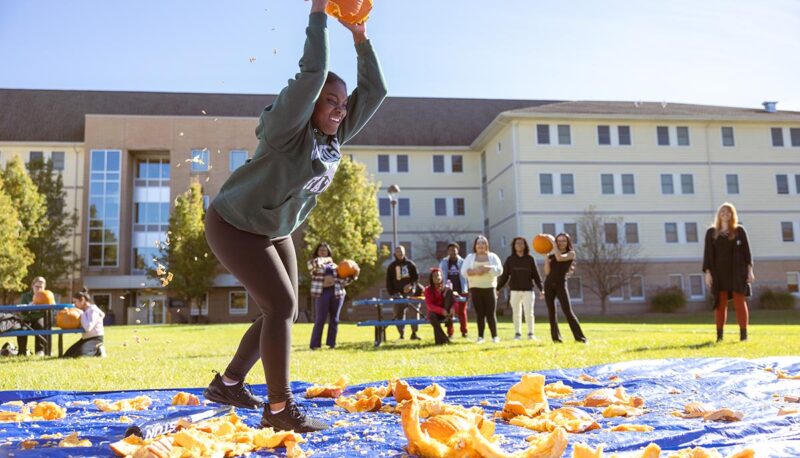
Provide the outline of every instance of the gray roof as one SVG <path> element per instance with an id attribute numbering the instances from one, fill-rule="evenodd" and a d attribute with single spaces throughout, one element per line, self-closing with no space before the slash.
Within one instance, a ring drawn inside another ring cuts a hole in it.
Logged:
<path id="1" fill-rule="evenodd" d="M 793 120 L 800 121 L 800 112 L 779 110 L 773 113 L 769 113 L 762 108 L 745 108 L 661 102 L 591 101 L 564 101 L 533 107 L 528 107 L 512 111 L 507 115 L 522 114 L 554 114 L 577 115 L 614 115 L 657 118 L 662 117 L 678 117 L 712 119 L 739 120 Z"/>
<path id="2" fill-rule="evenodd" d="M 274 95 L 179 93 L 0 89 L 0 141 L 50 141 L 83 142 L 85 114 L 192 116 L 201 116 L 204 110 L 208 116 L 257 117 L 262 110 L 274 100 Z M 469 146 L 487 125 L 501 112 L 550 103 L 550 101 L 519 100 L 388 97 L 366 128 L 349 143 L 355 145 L 406 146 Z"/>

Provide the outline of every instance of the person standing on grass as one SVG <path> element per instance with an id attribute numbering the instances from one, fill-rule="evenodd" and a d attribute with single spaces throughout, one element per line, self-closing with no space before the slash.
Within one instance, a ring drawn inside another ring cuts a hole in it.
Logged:
<path id="1" fill-rule="evenodd" d="M 458 318 L 460 330 L 463 338 L 468 338 L 468 319 L 467 315 L 468 303 L 468 285 L 466 277 L 461 272 L 461 268 L 464 260 L 459 254 L 459 245 L 454 242 L 450 242 L 447 247 L 448 252 L 448 256 L 441 260 L 439 267 L 454 293 L 464 300 L 455 301 L 453 305 L 453 314 Z M 447 320 L 447 327 L 448 336 L 452 337 L 454 333 L 452 320 Z"/>
<path id="2" fill-rule="evenodd" d="M 395 298 L 406 298 L 413 295 L 417 292 L 419 276 L 416 264 L 406 257 L 405 247 L 399 244 L 394 251 L 395 260 L 388 265 L 386 276 L 386 288 L 389 295 Z M 415 307 L 407 304 L 393 304 L 393 320 L 405 320 L 407 309 Z M 420 340 L 417 334 L 418 329 L 418 325 L 411 325 L 412 334 L 410 340 Z M 397 325 L 399 339 L 404 339 L 404 325 Z M 416 313 L 416 318 L 419 319 L 419 313 Z"/>
<path id="3" fill-rule="evenodd" d="M 497 291 L 501 290 L 510 279 L 510 297 L 509 301 L 512 309 L 515 334 L 515 340 L 521 340 L 521 321 L 523 314 L 527 324 L 528 340 L 535 340 L 534 329 L 534 302 L 533 289 L 534 283 L 540 292 L 540 298 L 544 298 L 542 282 L 535 260 L 530 254 L 530 250 L 526 239 L 522 237 L 515 237 L 511 242 L 512 253 L 505 261 L 502 274 L 497 281 Z"/>
<path id="4" fill-rule="evenodd" d="M 387 92 L 378 60 L 367 37 L 365 24 L 343 24 L 352 34 L 357 55 L 358 85 L 348 98 L 346 83 L 328 69 L 329 53 L 326 8 L 328 0 L 312 0 L 303 55 L 300 61 L 300 71 L 261 114 L 256 131 L 258 146 L 253 157 L 231 174 L 210 206 L 206 215 L 206 236 L 210 247 L 225 268 L 239 280 L 258 305 L 260 314 L 244 335 L 234 356 L 222 375 L 217 374 L 204 393 L 209 400 L 244 408 L 257 408 L 264 405 L 261 426 L 304 433 L 326 429 L 328 425 L 322 421 L 305 415 L 292 397 L 289 381 L 290 371 L 291 327 L 298 314 L 298 267 L 291 235 L 305 220 L 316 204 L 317 196 L 331 184 L 341 158 L 340 147 L 356 135 L 380 106 Z M 253 394 L 245 383 L 246 375 L 260 358 L 267 381 L 268 405 Z"/>
<path id="5" fill-rule="evenodd" d="M 25 311 L 20 314 L 22 322 L 34 330 L 41 330 L 45 329 L 45 324 L 46 310 L 35 310 L 33 311 Z M 46 289 L 46 281 L 44 277 L 38 276 L 33 279 L 31 286 L 31 290 L 24 293 L 20 296 L 19 304 L 32 304 L 34 295 Z M 44 336 L 33 336 L 35 352 L 36 356 L 43 356 L 46 342 Z M 18 356 L 27 356 L 27 348 L 28 336 L 17 336 Z"/>
<path id="6" fill-rule="evenodd" d="M 333 254 L 327 243 L 322 242 L 315 248 L 313 257 L 308 263 L 308 267 L 311 277 L 310 294 L 315 305 L 315 320 L 310 342 L 310 349 L 315 350 L 320 349 L 322 335 L 326 320 L 329 322 L 326 340 L 326 345 L 331 349 L 335 348 L 338 329 L 339 315 L 346 296 L 345 287 L 354 281 L 358 277 L 339 278 L 336 265 L 332 259 Z"/>
<path id="7" fill-rule="evenodd" d="M 473 253 L 469 254 L 463 263 L 461 271 L 464 276 L 468 278 L 470 296 L 474 305 L 477 317 L 478 337 L 476 342 L 480 344 L 484 342 L 484 330 L 487 322 L 494 343 L 501 341 L 497 334 L 496 315 L 497 297 L 496 293 L 497 279 L 503 272 L 501 260 L 497 255 L 489 250 L 489 243 L 485 236 L 479 235 L 473 243 Z"/>
<path id="8" fill-rule="evenodd" d="M 424 293 L 425 301 L 428 314 L 428 318 L 433 328 L 436 346 L 450 343 L 450 339 L 442 328 L 442 324 L 452 313 L 453 298 L 454 292 L 445 284 L 442 272 L 439 268 L 432 268 L 429 277 L 429 285 L 425 288 Z"/>
<path id="9" fill-rule="evenodd" d="M 106 356 L 104 345 L 104 330 L 103 321 L 105 314 L 98 306 L 93 303 L 88 289 L 84 288 L 73 294 L 73 303 L 75 307 L 81 311 L 80 324 L 84 331 L 81 336 L 80 340 L 67 349 L 62 358 L 72 358 L 84 356 Z"/>
<path id="10" fill-rule="evenodd" d="M 574 337 L 577 342 L 587 343 L 587 339 L 583 333 L 579 322 L 571 306 L 567 285 L 567 278 L 576 255 L 569 234 L 561 233 L 557 235 L 552 253 L 546 258 L 544 266 L 545 280 L 544 291 L 550 324 L 551 337 L 554 343 L 562 343 L 561 336 L 557 321 L 557 313 L 555 307 L 555 301 L 557 297 Z"/>
<path id="11" fill-rule="evenodd" d="M 723 332 L 727 317 L 728 302 L 732 299 L 735 307 L 737 320 L 740 328 L 740 341 L 746 341 L 748 337 L 747 329 L 749 320 L 749 313 L 746 297 L 751 294 L 754 279 L 753 264 L 748 238 L 745 229 L 738 224 L 738 216 L 733 204 L 726 202 L 719 207 L 716 214 L 714 225 L 707 230 L 705 240 L 703 267 L 705 282 L 715 301 L 717 342 L 723 341 Z"/>

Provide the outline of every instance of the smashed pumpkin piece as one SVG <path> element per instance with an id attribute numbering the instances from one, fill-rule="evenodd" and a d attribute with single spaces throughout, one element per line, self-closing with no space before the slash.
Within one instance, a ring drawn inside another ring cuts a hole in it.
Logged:
<path id="1" fill-rule="evenodd" d="M 80 439 L 77 432 L 73 432 L 68 436 L 63 439 L 58 443 L 58 447 L 64 448 L 69 447 L 91 447 L 92 443 L 87 439 Z"/>
<path id="2" fill-rule="evenodd" d="M 344 377 L 340 377 L 334 384 L 324 385 L 315 385 L 306 389 L 305 397 L 309 399 L 312 398 L 337 398 L 342 395 L 348 384 L 348 380 Z"/>
<path id="3" fill-rule="evenodd" d="M 581 374 L 578 378 L 578 380 L 586 382 L 596 383 L 600 383 L 598 379 L 587 374 Z"/>
<path id="4" fill-rule="evenodd" d="M 382 399 L 393 394 L 391 386 L 387 385 L 388 386 L 372 387 L 368 387 L 355 393 L 354 397 L 357 399 L 366 398 L 376 396 Z"/>
<path id="5" fill-rule="evenodd" d="M 614 404 L 606 407 L 602 412 L 602 416 L 606 418 L 621 417 L 626 417 L 639 416 L 643 414 L 645 410 L 627 405 Z"/>
<path id="6" fill-rule="evenodd" d="M 153 401 L 150 397 L 144 395 L 129 399 L 124 399 L 116 401 L 112 403 L 101 399 L 94 400 L 94 404 L 103 412 L 114 412 L 131 411 L 146 410 L 151 405 Z"/>
<path id="7" fill-rule="evenodd" d="M 421 390 L 418 390 L 410 386 L 406 381 L 399 379 L 390 381 L 395 399 L 398 403 L 404 401 L 412 399 L 427 400 L 440 400 L 444 398 L 445 394 L 445 389 L 436 383 L 430 385 Z"/>
<path id="8" fill-rule="evenodd" d="M 596 449 L 593 449 L 587 445 L 582 443 L 578 443 L 573 446 L 573 451 L 572 458 L 603 458 L 603 446 L 599 445 Z"/>
<path id="9" fill-rule="evenodd" d="M 335 401 L 335 404 L 343 408 L 351 413 L 362 412 L 375 412 L 381 410 L 382 402 L 381 398 L 376 395 L 371 396 L 358 399 L 350 397 L 339 396 Z"/>
<path id="10" fill-rule="evenodd" d="M 45 401 L 28 405 L 23 405 L 19 412 L 7 411 L 0 411 L 0 422 L 16 422 L 39 421 L 48 421 L 62 419 L 66 417 L 66 409 L 54 403 Z"/>
<path id="11" fill-rule="evenodd" d="M 545 376 L 540 374 L 523 374 L 521 380 L 510 388 L 506 395 L 506 401 L 502 412 L 498 415 L 507 420 L 520 416 L 534 417 L 544 412 L 548 412 L 549 408 L 544 386 Z"/>
<path id="12" fill-rule="evenodd" d="M 781 407 L 776 415 L 781 416 L 788 415 L 792 415 L 800 413 L 800 408 L 796 407 Z"/>
<path id="13" fill-rule="evenodd" d="M 615 432 L 650 432 L 654 430 L 653 426 L 637 424 L 620 424 L 615 426 L 611 428 L 610 427 L 610 431 Z"/>
<path id="14" fill-rule="evenodd" d="M 39 446 L 39 442 L 29 439 L 30 440 L 25 440 L 20 443 L 20 447 L 24 450 L 30 450 Z"/>
<path id="15" fill-rule="evenodd" d="M 200 401 L 198 397 L 192 394 L 185 392 L 177 392 L 173 397 L 171 401 L 171 405 L 192 406 L 200 406 Z"/>
<path id="16" fill-rule="evenodd" d="M 702 418 L 706 421 L 725 421 L 729 422 L 742 420 L 743 416 L 742 412 L 732 410 L 728 408 L 714 409 L 705 404 L 697 402 L 691 402 L 686 404 L 683 412 L 676 411 L 672 412 L 672 415 L 683 418 Z"/>
<path id="17" fill-rule="evenodd" d="M 655 443 L 651 443 L 639 452 L 641 454 L 630 456 L 628 458 L 660 458 L 660 454 L 661 450 L 659 446 Z M 615 458 L 619 456 L 615 454 L 610 457 Z"/>
<path id="18" fill-rule="evenodd" d="M 551 432 L 560 428 L 569 433 L 581 433 L 600 428 L 600 425 L 586 412 L 574 407 L 562 407 L 533 418 L 522 416 L 518 416 L 509 420 L 509 424 L 540 432 Z"/>
<path id="19" fill-rule="evenodd" d="M 548 384 L 544 386 L 546 398 L 563 398 L 573 395 L 573 388 L 569 386 L 560 381 L 554 383 Z"/>
<path id="20" fill-rule="evenodd" d="M 775 372 L 777 376 L 778 379 L 800 380 L 800 374 L 795 375 L 791 375 L 784 371 L 779 369 L 778 368 Z"/>
<path id="21" fill-rule="evenodd" d="M 644 399 L 637 396 L 629 396 L 625 391 L 624 387 L 618 387 L 614 389 L 610 388 L 605 388 L 593 391 L 586 396 L 582 404 L 587 407 L 604 407 L 612 405 L 626 405 L 634 407 L 644 407 Z"/>

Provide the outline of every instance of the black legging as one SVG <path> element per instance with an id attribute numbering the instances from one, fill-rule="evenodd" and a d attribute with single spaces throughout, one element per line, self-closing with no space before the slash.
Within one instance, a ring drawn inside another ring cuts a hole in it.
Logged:
<path id="1" fill-rule="evenodd" d="M 104 340 L 104 336 L 97 336 L 84 339 L 82 338 L 74 344 L 63 354 L 62 358 L 75 358 L 83 356 L 97 356 L 101 345 L 103 345 Z"/>
<path id="2" fill-rule="evenodd" d="M 493 338 L 497 336 L 496 321 L 496 306 L 497 302 L 495 288 L 470 288 L 470 295 L 477 315 L 478 337 L 483 339 L 485 326 L 485 322 L 488 322 L 490 332 Z"/>
<path id="3" fill-rule="evenodd" d="M 296 255 L 291 237 L 283 237 L 274 239 L 240 230 L 228 223 L 210 205 L 206 218 L 206 237 L 210 247 L 223 266 L 239 280 L 259 307 L 260 314 L 243 336 L 236 353 L 225 371 L 227 377 L 238 381 L 244 379 L 257 360 L 261 358 L 265 373 L 270 403 L 279 403 L 291 398 L 289 379 L 291 339 L 291 327 L 298 314 L 298 291 Z"/>
<path id="4" fill-rule="evenodd" d="M 31 320 L 23 318 L 23 321 L 34 330 L 41 330 L 45 329 L 45 317 L 39 317 L 39 318 Z M 39 336 L 33 336 L 35 351 L 38 352 L 44 352 L 46 348 L 47 338 L 46 336 L 41 335 Z M 20 355 L 25 355 L 27 351 L 28 336 L 17 336 L 18 351 Z"/>
<path id="5" fill-rule="evenodd" d="M 561 336 L 557 320 L 557 315 L 555 307 L 555 299 L 557 298 L 561 306 L 563 312 L 568 322 L 575 340 L 580 341 L 585 341 L 586 339 L 581 329 L 580 324 L 570 304 L 570 299 L 565 282 L 559 285 L 545 284 L 545 299 L 548 311 L 550 325 L 551 337 L 553 341 L 561 341 Z"/>

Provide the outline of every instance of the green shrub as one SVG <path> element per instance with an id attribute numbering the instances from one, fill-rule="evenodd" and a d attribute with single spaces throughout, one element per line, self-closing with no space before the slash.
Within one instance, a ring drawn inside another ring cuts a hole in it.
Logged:
<path id="1" fill-rule="evenodd" d="M 682 290 L 674 287 L 661 289 L 651 298 L 651 308 L 654 312 L 667 313 L 673 313 L 686 306 L 686 298 Z"/>
<path id="2" fill-rule="evenodd" d="M 759 294 L 759 304 L 761 308 L 775 310 L 790 310 L 794 308 L 795 304 L 795 296 L 791 293 L 787 291 L 777 291 L 767 288 L 766 288 Z"/>

